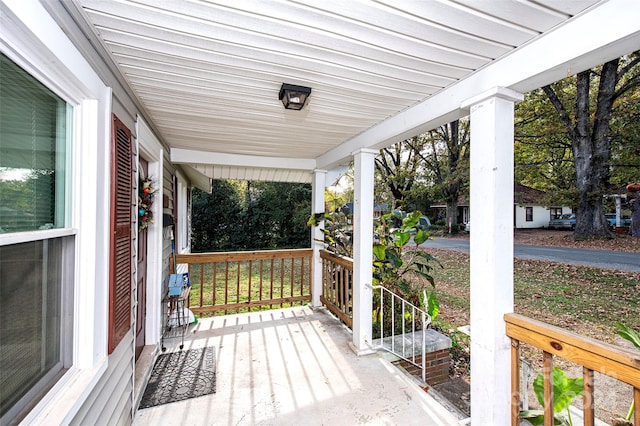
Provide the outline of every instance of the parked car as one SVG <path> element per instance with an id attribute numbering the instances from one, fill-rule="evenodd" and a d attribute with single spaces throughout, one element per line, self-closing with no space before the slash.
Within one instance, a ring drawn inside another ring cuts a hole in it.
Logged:
<path id="1" fill-rule="evenodd" d="M 609 225 L 612 229 L 616 227 L 616 215 L 615 213 L 611 213 L 609 214 L 605 214 L 606 219 L 609 223 Z M 631 220 L 629 217 L 625 216 L 621 216 L 620 221 L 620 226 L 623 227 L 630 226 L 631 224 Z"/>
<path id="2" fill-rule="evenodd" d="M 428 217 L 426 216 L 421 216 L 418 223 L 418 227 L 419 227 L 426 230 L 430 225 L 431 227 L 431 223 Z"/>
<path id="3" fill-rule="evenodd" d="M 552 229 L 571 229 L 571 230 L 575 229 L 576 223 L 576 218 L 575 214 L 571 213 L 572 214 L 563 214 L 557 218 L 549 221 L 548 227 Z"/>

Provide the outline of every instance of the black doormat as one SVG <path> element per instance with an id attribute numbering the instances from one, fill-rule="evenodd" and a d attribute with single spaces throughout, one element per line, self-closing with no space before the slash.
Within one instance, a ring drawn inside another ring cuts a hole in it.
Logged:
<path id="1" fill-rule="evenodd" d="M 140 404 L 141 409 L 215 393 L 216 389 L 216 376 L 214 347 L 204 348 L 161 354 L 156 361 Z"/>

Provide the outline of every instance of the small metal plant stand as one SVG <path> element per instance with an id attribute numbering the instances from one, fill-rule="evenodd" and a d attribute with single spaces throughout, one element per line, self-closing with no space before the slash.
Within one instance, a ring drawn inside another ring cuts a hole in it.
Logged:
<path id="1" fill-rule="evenodd" d="M 188 328 L 189 322 L 187 303 L 190 291 L 190 286 L 185 285 L 177 295 L 173 295 L 169 292 L 163 300 L 163 316 L 164 320 L 163 331 L 161 339 L 161 348 L 163 352 L 166 351 L 165 339 L 181 338 L 180 349 L 182 350 L 184 346 L 184 337 Z"/>

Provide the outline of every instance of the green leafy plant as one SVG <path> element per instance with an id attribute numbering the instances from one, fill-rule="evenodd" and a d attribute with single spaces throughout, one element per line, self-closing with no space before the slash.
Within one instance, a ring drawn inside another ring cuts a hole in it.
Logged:
<path id="1" fill-rule="evenodd" d="M 618 335 L 629 341 L 640 351 L 640 334 L 631 328 L 617 321 L 617 329 L 616 331 Z M 626 417 L 625 418 L 626 421 L 630 421 L 634 411 L 635 406 L 635 402 L 632 400 L 630 408 Z"/>
<path id="2" fill-rule="evenodd" d="M 375 224 L 373 252 L 374 256 L 373 269 L 373 280 L 375 285 L 383 285 L 417 306 L 422 306 L 432 319 L 438 316 L 439 308 L 439 303 L 436 295 L 434 279 L 430 273 L 437 261 L 434 257 L 417 247 L 429 239 L 429 231 L 419 226 L 419 221 L 422 213 L 418 211 L 407 213 L 395 210 L 376 219 Z M 415 282 L 416 277 L 422 278 L 431 284 L 431 290 Z M 415 249 L 407 249 L 413 237 Z"/>
<path id="3" fill-rule="evenodd" d="M 554 425 L 564 425 L 573 426 L 571 415 L 569 408 L 574 398 L 583 394 L 583 378 L 568 378 L 566 374 L 563 370 L 554 367 L 552 373 L 553 381 L 553 401 L 554 421 Z M 525 410 L 520 412 L 520 417 L 526 419 L 534 425 L 542 425 L 544 422 L 544 410 Z M 544 405 L 544 377 L 540 373 L 533 382 L 533 388 L 540 405 Z M 566 410 L 566 417 L 561 413 Z"/>
<path id="4" fill-rule="evenodd" d="M 437 262 L 435 258 L 417 247 L 429 239 L 429 231 L 418 224 L 423 213 L 419 211 L 408 213 L 396 210 L 374 220 L 373 268 L 373 285 L 382 285 L 415 305 L 420 306 L 434 319 L 439 315 L 439 303 L 435 290 L 435 282 L 430 273 Z M 340 211 L 311 214 L 307 226 L 318 226 L 323 221 L 324 242 L 328 250 L 340 255 L 352 257 L 352 239 L 353 235 L 349 217 Z M 378 328 L 379 312 L 374 310 L 374 337 Z M 424 284 L 416 282 L 415 277 L 419 277 L 429 282 L 432 288 L 426 288 Z M 407 249 L 412 241 L 415 245 L 415 249 Z M 390 330 L 390 324 L 386 324 L 385 329 Z M 407 322 L 412 319 L 404 318 Z M 401 327 L 397 323 L 394 327 Z"/>
<path id="5" fill-rule="evenodd" d="M 323 242 L 328 250 L 336 254 L 349 257 L 352 257 L 352 242 L 353 234 L 352 227 L 346 214 L 340 211 L 330 212 L 316 213 L 311 215 L 307 223 L 308 226 L 319 226 L 321 221 L 324 221 L 324 226 L 322 230 L 324 235 Z"/>

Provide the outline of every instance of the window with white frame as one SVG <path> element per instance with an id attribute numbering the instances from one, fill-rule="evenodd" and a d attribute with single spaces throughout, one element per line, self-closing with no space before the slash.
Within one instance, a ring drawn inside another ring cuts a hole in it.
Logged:
<path id="1" fill-rule="evenodd" d="M 562 207 L 552 207 L 549 209 L 550 213 L 550 220 L 551 220 L 559 218 L 562 214 Z"/>
<path id="2" fill-rule="evenodd" d="M 0 242 L 0 363 L 3 378 L 0 382 L 0 423 L 5 424 L 16 419 L 25 408 L 50 388 L 69 365 L 71 349 L 65 330 L 65 320 L 71 312 L 73 284 L 73 264 L 75 239 L 72 230 L 66 231 L 69 204 L 67 191 L 70 175 L 67 154 L 70 144 L 72 109 L 68 104 L 0 52 L 0 236 L 4 237 Z"/>

